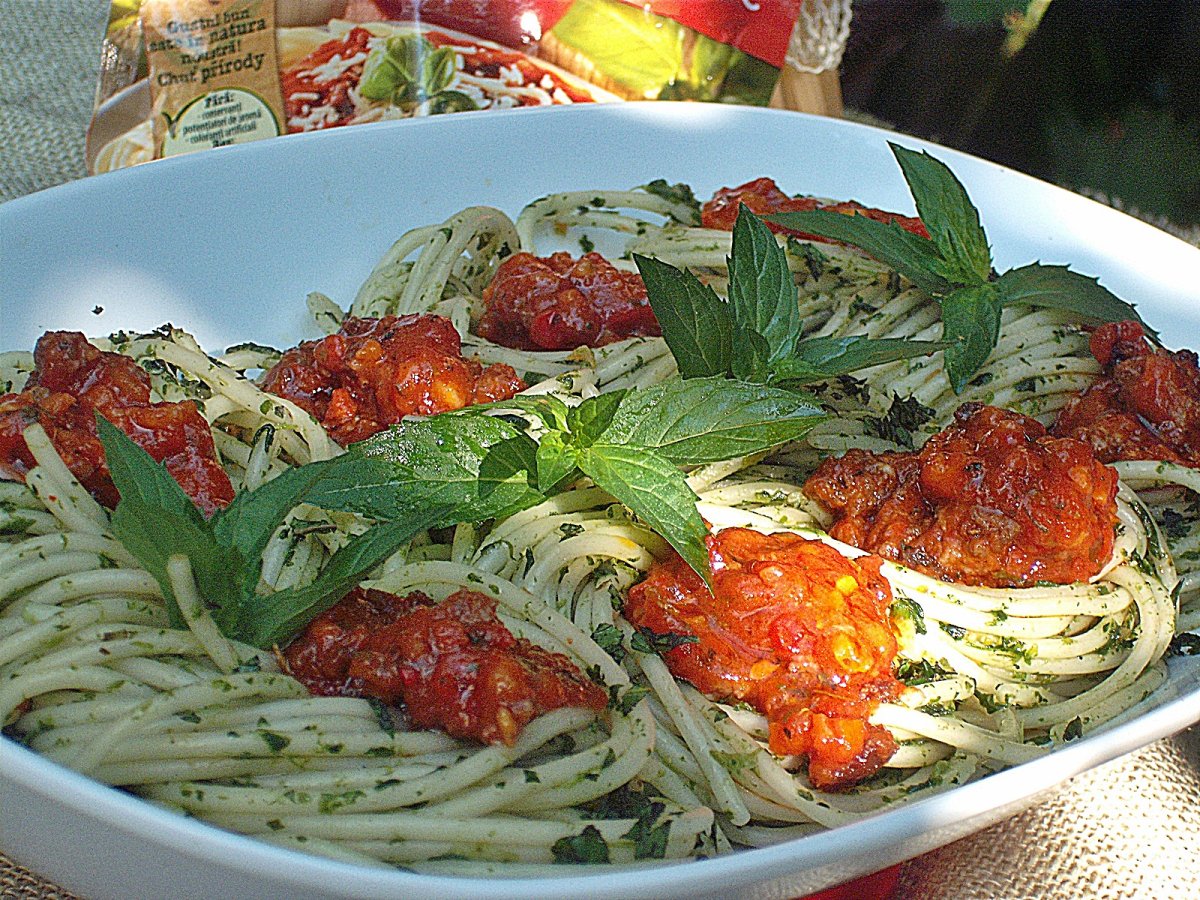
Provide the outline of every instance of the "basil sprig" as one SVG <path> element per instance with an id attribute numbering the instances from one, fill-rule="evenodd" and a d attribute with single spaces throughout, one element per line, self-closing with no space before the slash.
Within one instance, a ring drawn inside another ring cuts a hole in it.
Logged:
<path id="1" fill-rule="evenodd" d="M 998 342 L 1001 311 L 1010 304 L 1063 309 L 1087 319 L 1102 321 L 1142 320 L 1132 305 L 1115 296 L 1095 280 L 1062 266 L 1034 263 L 996 275 L 993 270 L 991 251 L 977 211 L 962 184 L 945 164 L 929 154 L 890 144 L 930 238 L 924 239 L 893 224 L 879 222 L 862 215 L 846 215 L 828 211 L 790 212 L 768 215 L 766 220 L 792 229 L 847 243 L 862 249 L 937 299 L 941 304 L 946 373 L 955 392 L 959 394 L 987 360 Z"/>
<path id="2" fill-rule="evenodd" d="M 207 520 L 167 470 L 120 430 L 98 415 L 98 432 L 110 471 L 121 498 L 110 520 L 113 533 L 158 582 L 166 600 L 170 622 L 179 627 L 184 622 L 167 573 L 167 560 L 176 553 L 188 556 L 199 593 L 218 628 L 227 636 L 262 648 L 285 640 L 347 593 L 362 577 L 418 532 L 429 527 L 446 514 L 443 505 L 413 511 L 404 520 L 380 523 L 352 539 L 334 554 L 314 582 L 303 587 L 259 592 L 263 550 L 288 513 L 302 502 L 309 502 L 320 494 L 320 489 L 353 493 L 359 479 L 379 481 L 384 467 L 369 459 L 346 456 L 289 470 L 256 490 L 239 492 L 231 503 Z"/>
<path id="3" fill-rule="evenodd" d="M 705 578 L 710 577 L 705 526 L 681 467 L 759 452 L 800 437 L 825 417 L 806 397 L 790 392 L 716 377 L 598 395 L 571 408 L 555 397 L 519 397 L 500 403 L 404 422 L 357 445 L 338 458 L 292 468 L 253 491 L 240 491 L 229 505 L 207 520 L 167 470 L 117 428 L 98 416 L 99 435 L 120 500 L 112 516 L 113 533 L 160 584 L 173 625 L 184 624 L 167 573 L 167 560 L 178 553 L 188 556 L 199 592 L 219 629 L 227 636 L 261 648 L 286 641 L 421 530 L 506 516 L 539 503 L 586 475 L 663 537 Z M 376 523 L 335 552 L 312 584 L 272 592 L 261 585 L 262 551 L 289 514 L 300 503 L 367 516 Z M 496 415 L 496 406 L 523 411 L 543 426 L 539 441 L 530 436 L 528 419 Z"/>
<path id="4" fill-rule="evenodd" d="M 633 255 L 662 333 L 684 379 L 720 376 L 793 388 L 879 364 L 929 354 L 948 347 L 948 343 L 899 339 L 873 339 L 865 336 L 804 338 L 796 284 L 788 267 L 787 255 L 763 221 L 742 205 L 735 223 L 729 265 L 729 299 L 725 300 L 688 270 L 681 270 L 657 259 Z"/>
<path id="5" fill-rule="evenodd" d="M 553 396 L 521 396 L 492 405 L 406 421 L 359 444 L 349 453 L 389 464 L 393 477 L 362 497 L 356 511 L 371 515 L 395 515 L 416 496 L 452 505 L 452 514 L 439 525 L 509 514 L 520 507 L 531 506 L 585 476 L 624 505 L 664 539 L 707 581 L 710 575 L 705 526 L 696 507 L 697 498 L 679 467 L 707 463 L 760 452 L 799 438 L 826 417 L 807 397 L 790 391 L 718 377 L 668 381 L 649 388 L 600 394 L 571 407 Z M 525 430 L 526 423 L 492 415 L 497 408 L 518 409 L 537 421 L 542 431 L 536 442 Z M 471 468 L 479 473 L 479 483 L 469 481 Z M 322 489 L 315 497 L 328 502 L 330 494 Z"/>

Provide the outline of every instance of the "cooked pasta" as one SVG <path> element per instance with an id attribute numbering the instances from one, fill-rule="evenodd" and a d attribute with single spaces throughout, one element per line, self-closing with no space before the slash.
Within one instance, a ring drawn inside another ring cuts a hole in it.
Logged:
<path id="1" fill-rule="evenodd" d="M 1200 626 L 1200 526 L 1185 498 L 1200 490 L 1196 470 L 1167 462 L 1121 462 L 1114 551 L 1098 575 L 1084 583 L 991 589 L 948 583 L 886 560 L 880 570 L 892 592 L 904 692 L 870 715 L 899 745 L 880 773 L 845 791 L 815 789 L 798 759 L 770 752 L 768 717 L 746 705 L 711 699 L 677 677 L 621 614 L 627 593 L 670 548 L 663 538 L 587 479 L 507 518 L 423 532 L 375 569 L 362 586 L 398 595 L 419 591 L 436 601 L 467 589 L 496 599 L 499 618 L 515 637 L 565 657 L 610 693 L 605 711 L 560 707 L 533 720 L 512 744 L 481 744 L 436 731 L 412 731 L 376 700 L 310 695 L 273 653 L 229 640 L 207 612 L 187 556 L 172 556 L 167 568 L 184 627 L 171 627 L 161 585 L 113 535 L 108 513 L 77 481 L 40 425 L 23 432 L 34 463 L 21 483 L 0 481 L 0 719 L 7 735 L 57 762 L 165 806 L 271 842 L 366 865 L 393 865 L 437 873 L 523 875 L 562 870 L 565 863 L 679 860 L 774 843 L 833 827 L 1032 759 L 1133 715 L 1167 676 L 1163 657 L 1176 632 Z M 495 209 L 475 207 L 403 235 L 383 257 L 347 309 L 317 293 L 307 299 L 317 327 L 332 334 L 345 318 L 434 312 L 452 320 L 468 357 L 514 367 L 535 394 L 552 394 L 571 406 L 602 392 L 660 384 L 678 372 L 662 338 L 636 337 L 592 349 L 533 351 L 499 346 L 474 333 L 482 295 L 503 259 L 522 249 L 536 252 L 570 243 L 600 248 L 625 272 L 633 252 L 689 267 L 721 293 L 727 289 L 730 233 L 696 227 L 685 203 L 640 190 L 563 193 L 530 203 L 514 221 Z M 864 552 L 828 537 L 829 517 L 801 488 L 822 457 L 852 448 L 899 451 L 921 443 L 969 400 L 1009 407 L 1046 423 L 1099 372 L 1079 322 L 1066 313 L 1017 306 L 1006 310 L 996 351 L 960 395 L 950 391 L 939 354 L 883 365 L 815 386 L 830 417 L 803 439 L 764 454 L 690 468 L 686 476 L 712 532 L 734 527 L 811 537 L 854 559 Z M 135 360 L 150 376 L 154 401 L 194 400 L 212 427 L 217 456 L 235 489 L 254 489 L 294 466 L 333 458 L 343 451 L 304 408 L 261 390 L 256 377 L 279 361 L 279 351 L 247 344 L 212 359 L 183 331 L 169 328 L 150 336 L 114 335 L 93 344 Z M 807 335 L 938 338 L 941 318 L 934 299 L 851 248 L 785 240 Z M 301 505 L 274 533 L 263 552 L 263 591 L 307 585 L 370 519 Z M 920 402 L 927 418 L 906 437 L 878 427 L 896 400 Z M 19 392 L 32 366 L 27 354 L 5 354 L 0 380 Z"/>

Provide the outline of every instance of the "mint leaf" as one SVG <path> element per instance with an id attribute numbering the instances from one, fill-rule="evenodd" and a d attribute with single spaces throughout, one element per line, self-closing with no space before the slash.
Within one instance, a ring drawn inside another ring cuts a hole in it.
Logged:
<path id="1" fill-rule="evenodd" d="M 170 622 L 175 627 L 183 627 L 185 623 L 171 588 L 165 565 L 172 555 L 181 554 L 189 558 L 200 595 L 210 602 L 217 601 L 222 604 L 212 611 L 219 625 L 236 617 L 244 559 L 236 549 L 222 547 L 215 538 L 210 525 L 191 499 L 165 469 L 123 432 L 97 413 L 98 434 L 112 478 L 121 498 L 110 519 L 114 535 L 157 581 L 165 598 Z"/>
<path id="2" fill-rule="evenodd" d="M 624 447 L 632 451 L 650 451 L 676 465 L 697 465 L 750 454 L 800 438 L 825 417 L 813 400 L 795 392 L 716 377 L 701 379 L 673 380 L 627 394 L 600 439 L 606 444 Z"/>
<path id="3" fill-rule="evenodd" d="M 565 435 L 561 432 L 554 431 L 544 434 L 538 443 L 536 454 L 537 489 L 546 495 L 578 469 L 576 463 L 579 451 L 576 447 L 568 444 Z"/>
<path id="4" fill-rule="evenodd" d="M 1034 263 L 1004 272 L 995 283 L 1003 304 L 1019 304 L 1065 310 L 1087 318 L 1110 322 L 1133 320 L 1141 322 L 1148 333 L 1157 338 L 1157 333 L 1148 327 L 1132 305 L 1122 300 L 1098 283 L 1098 279 L 1075 272 L 1064 266 Z"/>
<path id="5" fill-rule="evenodd" d="M 578 405 L 569 409 L 566 423 L 572 439 L 572 443 L 581 448 L 585 448 L 595 442 L 611 423 L 620 405 L 629 392 L 623 389 L 608 392 L 586 399 Z"/>
<path id="6" fill-rule="evenodd" d="M 732 252 L 728 259 L 729 286 L 728 293 L 735 323 L 745 329 L 755 331 L 765 339 L 768 347 L 768 362 L 773 362 L 790 354 L 800 334 L 801 326 L 796 284 L 787 264 L 787 255 L 765 223 L 742 203 L 732 232 Z"/>
<path id="7" fill-rule="evenodd" d="M 371 477 L 356 486 L 318 483 L 308 501 L 327 508 L 351 510 L 376 519 L 399 521 L 430 505 L 444 506 L 453 511 L 443 524 L 506 516 L 544 500 L 534 485 L 537 445 L 532 438 L 504 419 L 483 415 L 442 414 L 419 420 L 408 420 L 353 446 L 350 452 L 381 464 L 369 470 Z"/>
<path id="8" fill-rule="evenodd" d="M 319 483 L 326 492 L 339 488 L 358 490 L 361 484 L 371 480 L 372 470 L 378 469 L 379 463 L 352 456 L 343 456 L 287 470 L 253 491 L 240 491 L 228 506 L 216 512 L 209 521 L 214 538 L 224 547 L 237 549 L 245 560 L 259 560 L 271 536 L 284 521 L 288 513 L 307 498 Z M 246 566 L 243 571 L 243 589 L 251 594 L 258 584 L 258 566 Z"/>
<path id="9" fill-rule="evenodd" d="M 942 341 L 919 341 L 902 338 L 871 339 L 865 336 L 817 337 L 799 341 L 793 356 L 776 362 L 771 368 L 770 383 L 806 384 L 826 379 L 884 363 L 928 355 L 951 345 Z"/>
<path id="10" fill-rule="evenodd" d="M 731 371 L 734 377 L 744 382 L 763 383 L 768 380 L 770 368 L 771 348 L 766 338 L 753 329 L 739 323 L 734 326 L 733 345 L 737 350 L 732 360 Z"/>
<path id="11" fill-rule="evenodd" d="M 943 340 L 953 343 L 944 353 L 946 372 L 955 393 L 961 393 L 971 378 L 988 359 L 998 340 L 1002 305 L 999 290 L 992 284 L 988 283 L 972 287 L 959 288 L 941 299 L 943 328 Z"/>
<path id="12" fill-rule="evenodd" d="M 904 174 L 920 216 L 944 262 L 944 275 L 952 282 L 965 285 L 986 282 L 991 274 L 991 252 L 979 219 L 978 211 L 971 202 L 964 187 L 944 163 L 925 152 L 917 152 L 890 142 L 892 151 Z"/>
<path id="13" fill-rule="evenodd" d="M 681 377 L 688 378 L 724 374 L 730 371 L 733 360 L 733 313 L 728 304 L 719 298 L 712 288 L 703 284 L 690 271 L 678 269 L 659 260 L 634 254 L 634 259 L 646 287 L 649 302 L 661 329 L 663 337 L 676 360 Z"/>
<path id="14" fill-rule="evenodd" d="M 688 485 L 683 474 L 674 464 L 652 452 L 634 447 L 597 443 L 580 454 L 579 468 L 600 487 L 626 506 L 672 546 L 691 567 L 707 581 L 711 575 L 706 545 L 707 529 L 696 507 L 697 498 Z"/>
<path id="15" fill-rule="evenodd" d="M 936 246 L 932 241 L 906 231 L 897 225 L 878 222 L 861 215 L 850 215 L 824 210 L 770 214 L 763 218 L 787 228 L 853 245 L 896 271 L 930 294 L 944 294 L 952 287 L 944 273 L 944 266 Z"/>
<path id="16" fill-rule="evenodd" d="M 446 506 L 432 506 L 402 522 L 391 522 L 376 524 L 335 553 L 313 582 L 306 586 L 250 596 L 245 603 L 245 612 L 238 630 L 243 640 L 261 648 L 284 643 L 317 616 L 334 605 L 365 577 L 368 572 L 384 561 L 417 533 L 445 519 L 450 511 Z"/>

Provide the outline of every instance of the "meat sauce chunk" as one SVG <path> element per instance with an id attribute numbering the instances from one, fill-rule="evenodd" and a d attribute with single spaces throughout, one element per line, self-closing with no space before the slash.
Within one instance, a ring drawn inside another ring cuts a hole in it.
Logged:
<path id="1" fill-rule="evenodd" d="M 207 516 L 230 502 L 234 493 L 229 479 L 217 458 L 210 426 L 192 401 L 150 403 L 150 378 L 131 358 L 97 349 L 79 332 L 48 332 L 39 339 L 34 350 L 35 368 L 22 392 L 0 396 L 0 478 L 22 481 L 35 462 L 22 436 L 27 425 L 39 422 L 71 473 L 102 504 L 114 508 L 120 498 L 105 461 L 103 447 L 97 435 L 96 412 L 100 413 L 162 464 Z"/>
<path id="2" fill-rule="evenodd" d="M 1088 445 L 1074 439 L 1051 436 L 1037 420 L 1009 411 L 976 403 L 960 406 L 950 427 L 931 438 L 919 452 L 881 453 L 853 449 L 840 458 L 827 458 L 805 484 L 804 491 L 834 516 L 829 533 L 835 538 L 946 581 L 989 587 L 1025 587 L 1041 582 L 1066 583 L 1084 581 L 1097 574 L 1111 556 L 1116 522 L 1116 474 L 1097 460 Z"/>
<path id="3" fill-rule="evenodd" d="M 929 239 L 928 232 L 920 219 L 866 207 L 854 201 L 826 204 L 809 197 L 789 197 L 770 178 L 759 178 L 734 188 L 721 188 L 702 207 L 702 223 L 705 228 L 732 230 L 738 214 L 739 205 L 744 204 L 754 213 L 763 215 L 786 212 L 822 210 L 850 215 L 861 215 L 883 223 L 895 224 L 907 231 Z M 791 235 L 806 240 L 829 242 L 829 239 L 809 234 L 774 223 L 766 223 L 773 232 Z"/>
<path id="4" fill-rule="evenodd" d="M 770 750 L 779 755 L 807 755 L 810 782 L 822 789 L 843 789 L 875 773 L 897 749 L 890 732 L 867 721 L 877 704 L 897 697 L 904 687 L 891 674 L 897 646 L 888 611 L 892 600 L 889 584 L 879 574 L 880 560 L 867 557 L 851 561 L 827 545 L 787 533 L 767 535 L 748 529 L 728 528 L 708 538 L 714 588 L 711 594 L 700 577 L 677 555 L 654 565 L 645 580 L 631 589 L 623 613 L 634 624 L 654 631 L 694 637 L 695 643 L 682 643 L 663 654 L 671 672 L 714 699 L 747 702 L 768 717 Z"/>
<path id="5" fill-rule="evenodd" d="M 542 259 L 529 253 L 518 253 L 503 262 L 483 294 L 484 311 L 476 327 L 479 334 L 495 343 L 518 349 L 539 350 L 572 349 L 581 346 L 597 347 L 633 336 L 658 336 L 661 332 L 648 301 L 646 289 L 638 273 L 623 272 L 594 251 L 576 259 L 563 251 Z"/>
<path id="6" fill-rule="evenodd" d="M 381 591 L 358 588 L 316 619 L 283 652 L 288 671 L 316 695 L 371 697 L 393 706 L 404 704 L 410 721 L 416 728 L 442 730 L 453 736 L 483 743 L 512 745 L 528 721 L 560 707 L 579 707 L 598 710 L 605 708 L 608 694 L 585 676 L 571 660 L 514 636 L 496 617 L 496 600 L 481 593 L 461 589 L 439 604 L 418 591 L 403 597 Z"/>
<path id="7" fill-rule="evenodd" d="M 1132 321 L 1103 324 L 1093 332 L 1090 341 L 1091 352 L 1103 368 L 1103 376 L 1065 404 L 1051 430 L 1057 436 L 1075 438 L 1091 446 L 1097 458 L 1106 463 L 1121 460 L 1162 460 L 1200 468 L 1200 373 L 1195 352 L 1189 350 L 1169 351 L 1150 344 L 1140 323 Z"/>
<path id="8" fill-rule="evenodd" d="M 291 348 L 263 377 L 262 389 L 292 401 L 313 415 L 339 444 L 344 446 L 367 438 L 411 415 L 427 415 L 460 409 L 469 405 L 509 399 L 527 386 L 510 366 L 503 364 L 484 365 L 462 356 L 460 336 L 448 319 L 433 314 L 373 318 L 346 317 L 338 333 Z"/>

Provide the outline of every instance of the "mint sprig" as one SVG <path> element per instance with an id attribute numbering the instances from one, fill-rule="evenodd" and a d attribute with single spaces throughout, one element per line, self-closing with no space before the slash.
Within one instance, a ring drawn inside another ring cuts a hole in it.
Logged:
<path id="1" fill-rule="evenodd" d="M 377 486 L 368 505 L 359 504 L 358 511 L 382 517 L 397 514 L 417 497 L 439 500 L 453 509 L 442 525 L 478 520 L 528 507 L 586 477 L 623 504 L 661 536 L 707 581 L 710 575 L 705 538 L 707 532 L 680 466 L 703 464 L 764 451 L 799 438 L 826 417 L 809 397 L 795 392 L 718 377 L 669 381 L 644 389 L 600 394 L 571 407 L 553 396 L 522 397 L 418 420 L 408 420 L 353 447 L 351 453 L 394 466 L 396 475 Z M 517 409 L 536 419 L 543 431 L 536 443 L 514 424 L 493 414 L 502 409 Z M 329 501 L 330 492 L 318 488 L 312 500 Z M 472 487 L 470 470 L 478 471 L 481 487 Z M 432 476 L 436 486 L 421 484 Z"/>
<path id="2" fill-rule="evenodd" d="M 938 300 L 942 307 L 943 340 L 951 345 L 945 352 L 946 373 L 955 392 L 960 393 L 994 350 L 999 334 L 1000 314 L 1006 305 L 1022 305 L 1061 309 L 1094 321 L 1142 320 L 1134 308 L 1088 277 L 1064 267 L 1035 263 L 994 275 L 992 256 L 978 213 L 963 186 L 946 165 L 928 153 L 913 151 L 893 143 L 889 145 L 901 168 L 921 218 L 930 234 L 929 241 L 890 223 L 880 223 L 864 216 L 821 211 L 776 213 L 765 217 L 768 221 L 793 229 L 854 245 L 890 267 Z"/>
<path id="3" fill-rule="evenodd" d="M 787 255 L 763 221 L 743 205 L 735 222 L 729 265 L 729 300 L 724 300 L 692 273 L 656 259 L 633 255 L 659 326 L 685 380 L 719 375 L 748 382 L 777 384 L 793 388 L 851 372 L 870 365 L 924 355 L 946 348 L 947 343 L 891 339 L 882 341 L 862 336 L 851 339 L 804 338 L 795 282 L 787 265 Z M 926 245 L 930 242 L 898 229 L 896 258 L 912 255 L 911 239 Z M 851 218 L 827 212 L 832 217 L 857 226 Z M 941 276 L 933 275 L 938 285 L 947 283 Z"/>
<path id="4" fill-rule="evenodd" d="M 98 433 L 110 471 L 121 498 L 110 520 L 113 533 L 161 585 L 171 623 L 180 628 L 184 622 L 165 567 L 171 555 L 182 554 L 189 558 L 197 588 L 218 628 L 228 637 L 263 648 L 284 640 L 343 596 L 361 578 L 413 536 L 446 515 L 444 506 L 432 505 L 411 514 L 405 521 L 375 526 L 338 550 L 312 584 L 292 589 L 259 592 L 263 548 L 294 506 L 311 500 L 321 486 L 353 494 L 352 482 L 380 464 L 347 456 L 290 470 L 257 490 L 238 494 L 230 505 L 207 519 L 161 464 L 112 424 L 97 414 Z"/>
<path id="5" fill-rule="evenodd" d="M 669 382 L 648 389 L 599 395 L 571 408 L 555 396 L 525 397 L 402 423 L 353 447 L 341 457 L 290 469 L 255 490 L 239 492 L 228 506 L 207 519 L 163 466 L 118 429 L 98 415 L 99 435 L 120 499 L 111 519 L 114 534 L 161 585 L 172 624 L 184 625 L 166 568 L 168 558 L 179 553 L 189 558 L 199 592 L 219 629 L 228 637 L 262 648 L 286 641 L 421 530 L 507 516 L 532 506 L 587 475 L 669 542 L 704 578 L 710 577 L 705 526 L 680 467 L 755 453 L 800 437 L 824 417 L 805 396 L 773 388 L 714 378 Z M 365 515 L 376 523 L 336 552 L 311 584 L 278 591 L 262 589 L 262 554 L 272 536 L 299 503 Z M 544 429 L 537 442 L 527 432 L 528 420 L 497 415 L 497 407 L 521 410 Z"/>

